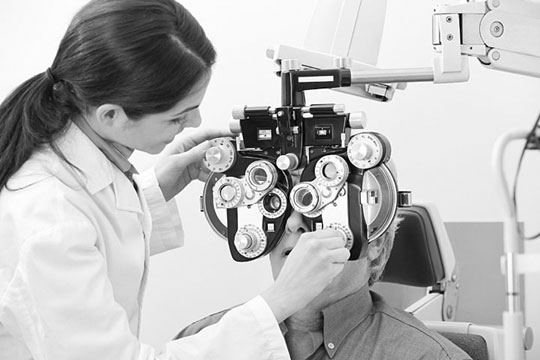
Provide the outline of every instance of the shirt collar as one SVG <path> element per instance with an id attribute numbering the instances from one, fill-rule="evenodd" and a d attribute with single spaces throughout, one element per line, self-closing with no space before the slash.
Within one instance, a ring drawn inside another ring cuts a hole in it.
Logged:
<path id="1" fill-rule="evenodd" d="M 324 345 L 331 359 L 338 350 L 341 344 L 347 335 L 370 314 L 373 304 L 368 284 L 356 292 L 330 305 L 322 311 L 324 321 L 323 329 Z M 334 346 L 328 347 L 331 342 Z"/>

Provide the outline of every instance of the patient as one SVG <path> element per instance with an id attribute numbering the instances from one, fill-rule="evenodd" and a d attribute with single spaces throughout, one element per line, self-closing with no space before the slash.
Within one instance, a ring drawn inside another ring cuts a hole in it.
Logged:
<path id="1" fill-rule="evenodd" d="M 370 291 L 370 287 L 381 277 L 392 248 L 395 234 L 400 220 L 396 218 L 386 233 L 378 239 L 370 243 L 366 255 L 355 261 L 348 261 L 344 269 L 324 291 L 307 306 L 284 321 L 281 326 L 292 360 L 345 359 L 393 359 L 397 360 L 420 359 L 438 360 L 439 359 L 466 360 L 471 358 L 447 339 L 429 329 L 420 321 L 404 311 L 393 308 L 384 302 L 380 295 Z M 270 260 L 274 279 L 278 275 L 287 257 L 299 239 L 308 229 L 300 213 L 293 212 L 287 221 L 285 234 L 280 242 L 270 254 Z M 194 334 L 217 322 L 227 311 L 226 310 L 193 323 L 179 333 L 177 338 Z"/>

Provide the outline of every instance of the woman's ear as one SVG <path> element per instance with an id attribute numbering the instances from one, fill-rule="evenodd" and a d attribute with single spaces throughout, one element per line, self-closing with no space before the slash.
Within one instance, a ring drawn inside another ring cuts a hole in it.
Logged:
<path id="1" fill-rule="evenodd" d="M 125 113 L 123 108 L 121 106 L 113 104 L 104 104 L 97 107 L 95 111 L 96 119 L 98 123 L 102 126 L 106 128 L 122 129 L 129 125 L 130 120 Z"/>

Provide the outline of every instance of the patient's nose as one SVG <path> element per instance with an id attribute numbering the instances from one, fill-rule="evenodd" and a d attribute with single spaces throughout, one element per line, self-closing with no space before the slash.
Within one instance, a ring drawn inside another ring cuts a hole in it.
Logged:
<path id="1" fill-rule="evenodd" d="M 286 228 L 287 232 L 292 233 L 303 233 L 309 231 L 308 227 L 307 226 L 304 221 L 303 217 L 300 212 L 293 211 L 289 217 L 286 224 Z"/>

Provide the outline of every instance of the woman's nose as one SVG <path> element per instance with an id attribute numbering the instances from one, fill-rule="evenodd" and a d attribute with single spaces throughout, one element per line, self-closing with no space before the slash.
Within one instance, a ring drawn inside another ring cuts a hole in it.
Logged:
<path id="1" fill-rule="evenodd" d="M 189 118 L 186 122 L 184 126 L 185 128 L 192 127 L 192 128 L 197 127 L 201 125 L 202 120 L 199 109 L 195 109 L 189 114 Z"/>
<path id="2" fill-rule="evenodd" d="M 308 227 L 305 223 L 302 214 L 298 212 L 294 211 L 293 211 L 287 220 L 286 227 L 286 231 L 290 233 L 303 233 L 309 231 Z"/>

